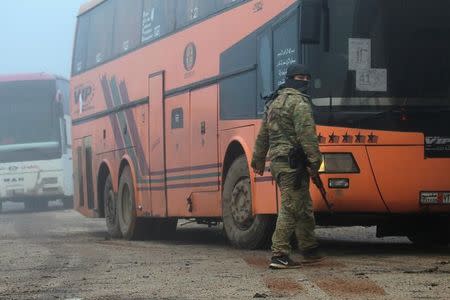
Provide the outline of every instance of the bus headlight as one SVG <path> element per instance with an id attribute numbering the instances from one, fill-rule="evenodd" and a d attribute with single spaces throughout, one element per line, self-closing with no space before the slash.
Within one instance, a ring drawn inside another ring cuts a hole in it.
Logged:
<path id="1" fill-rule="evenodd" d="M 319 172 L 324 173 L 336 174 L 349 173 L 359 173 L 360 170 L 352 154 L 350 153 L 323 153 L 323 162 Z"/>

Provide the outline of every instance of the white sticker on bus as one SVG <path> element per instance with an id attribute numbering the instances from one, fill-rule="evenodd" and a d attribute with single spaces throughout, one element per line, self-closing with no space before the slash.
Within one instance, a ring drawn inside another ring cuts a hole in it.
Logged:
<path id="1" fill-rule="evenodd" d="M 371 39 L 365 39 L 349 38 L 349 55 L 348 59 L 349 63 L 349 69 L 354 71 L 359 70 L 367 70 L 371 68 Z"/>
<path id="2" fill-rule="evenodd" d="M 382 92 L 387 92 L 387 69 L 370 69 L 368 70 L 356 70 L 356 89 L 359 91 Z"/>

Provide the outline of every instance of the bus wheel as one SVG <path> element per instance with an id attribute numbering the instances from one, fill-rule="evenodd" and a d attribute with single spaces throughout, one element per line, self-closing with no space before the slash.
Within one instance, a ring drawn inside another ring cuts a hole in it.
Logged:
<path id="1" fill-rule="evenodd" d="M 103 195 L 103 199 L 105 215 L 106 224 L 108 233 L 112 238 L 121 238 L 122 234 L 120 230 L 117 211 L 117 203 L 113 188 L 111 176 L 109 175 L 105 182 Z"/>
<path id="2" fill-rule="evenodd" d="M 67 197 L 62 200 L 63 204 L 63 208 L 66 209 L 73 209 L 74 207 L 73 201 L 73 197 Z"/>
<path id="3" fill-rule="evenodd" d="M 2 213 L 2 210 L 3 202 L 0 201 L 0 213 Z"/>
<path id="4" fill-rule="evenodd" d="M 134 187 L 130 167 L 125 167 L 119 181 L 119 192 L 117 205 L 118 219 L 120 228 L 123 238 L 130 240 L 139 238 L 139 232 L 142 226 L 141 222 L 138 221 L 136 214 L 135 202 Z"/>
<path id="5" fill-rule="evenodd" d="M 253 215 L 252 204 L 251 184 L 247 161 L 244 154 L 234 161 L 229 170 L 224 184 L 223 195 L 223 220 L 225 233 L 233 246 L 246 249 L 255 249 L 260 248 L 266 245 L 273 231 L 274 219 L 272 216 L 264 215 Z"/>
<path id="6" fill-rule="evenodd" d="M 447 246 L 450 242 L 450 232 L 442 230 L 444 231 L 438 231 L 434 232 L 430 231 L 423 231 L 412 233 L 407 236 L 410 241 L 416 246 L 421 248 L 438 247 Z"/>
<path id="7" fill-rule="evenodd" d="M 33 201 L 29 200 L 28 200 L 24 202 L 24 207 L 26 211 L 33 211 L 34 209 Z"/>
<path id="8" fill-rule="evenodd" d="M 37 203 L 38 209 L 40 211 L 44 211 L 48 209 L 49 207 L 49 201 L 45 199 L 41 200 L 40 199 Z"/>

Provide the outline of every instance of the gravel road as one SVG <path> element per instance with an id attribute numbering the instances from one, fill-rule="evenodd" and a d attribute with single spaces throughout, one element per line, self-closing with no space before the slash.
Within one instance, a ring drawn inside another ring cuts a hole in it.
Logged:
<path id="1" fill-rule="evenodd" d="M 321 264 L 288 271 L 275 271 L 267 269 L 270 251 L 245 251 L 232 249 L 223 236 L 221 228 L 206 228 L 180 221 L 176 237 L 171 241 L 156 241 L 134 242 L 110 240 L 106 237 L 104 220 L 87 219 L 73 211 L 60 209 L 55 205 L 48 212 L 33 213 L 25 212 L 20 205 L 6 205 L 4 213 L 0 215 L 0 299 L 250 299 L 254 298 L 281 299 L 450 299 L 450 248 L 430 250 L 417 250 L 404 238 L 375 239 L 375 228 L 321 228 L 317 230 L 321 242 L 329 258 Z"/>

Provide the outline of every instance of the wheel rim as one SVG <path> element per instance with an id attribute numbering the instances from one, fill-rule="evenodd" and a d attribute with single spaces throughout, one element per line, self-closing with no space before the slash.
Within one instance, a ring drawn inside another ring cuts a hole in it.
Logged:
<path id="1" fill-rule="evenodd" d="M 246 177 L 247 178 L 241 178 L 236 184 L 232 192 L 231 203 L 231 214 L 233 218 L 234 223 L 242 230 L 248 230 L 254 222 L 254 218 L 252 212 L 252 199 L 251 194 L 250 179 Z"/>
<path id="2" fill-rule="evenodd" d="M 121 200 L 122 210 L 122 218 L 125 224 L 130 224 L 131 220 L 132 207 L 131 202 L 131 193 L 128 185 L 124 183 Z"/>

